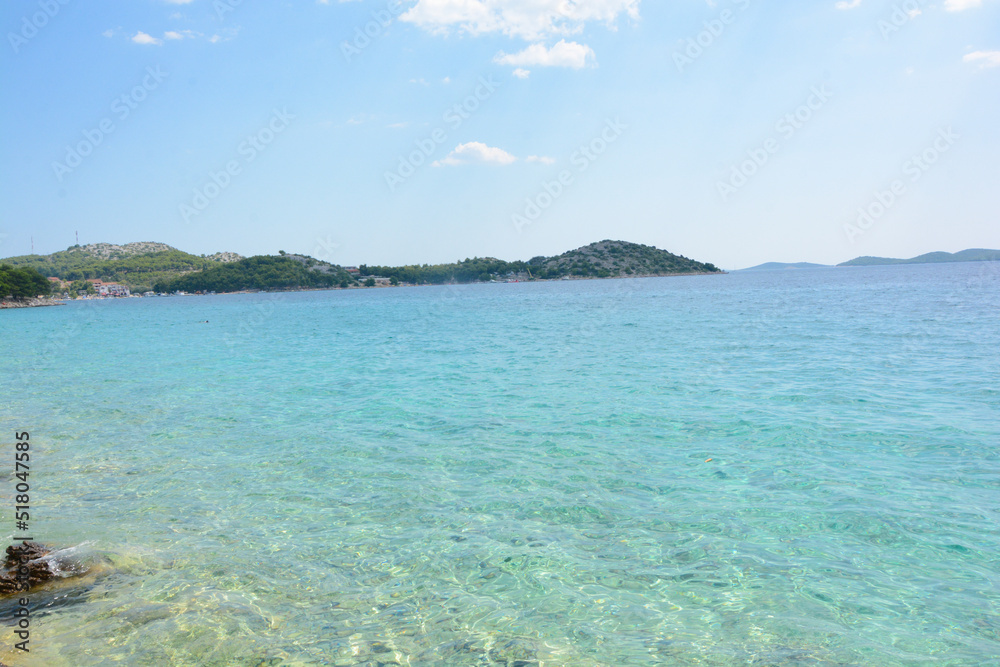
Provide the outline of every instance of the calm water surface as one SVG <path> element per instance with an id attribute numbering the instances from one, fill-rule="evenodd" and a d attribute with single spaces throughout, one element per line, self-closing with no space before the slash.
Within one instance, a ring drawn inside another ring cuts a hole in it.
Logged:
<path id="1" fill-rule="evenodd" d="M 32 433 L 32 533 L 93 566 L 92 577 L 34 594 L 30 659 L 14 653 L 9 601 L 3 606 L 1 661 L 14 665 L 575 665 L 1000 665 L 1000 267 L 977 263 L 729 274 L 724 276 L 119 300 L 0 312 L 0 441 L 9 455 L 15 429 Z M 12 535 L 13 477 L 4 463 L 0 534 Z"/>

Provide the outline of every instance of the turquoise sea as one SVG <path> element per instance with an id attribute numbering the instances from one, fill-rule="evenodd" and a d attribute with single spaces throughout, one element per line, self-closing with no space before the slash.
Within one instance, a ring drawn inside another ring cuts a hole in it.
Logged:
<path id="1" fill-rule="evenodd" d="M 4 387 L 0 421 L 0 535 L 13 536 L 13 432 L 29 430 L 32 444 L 31 531 L 36 540 L 64 549 L 61 562 L 92 568 L 88 576 L 32 593 L 31 654 L 15 652 L 10 600 L 0 603 L 1 661 L 10 665 L 503 665 L 520 667 L 658 665 L 1000 665 L 1000 266 L 972 263 L 743 273 L 715 276 L 112 300 L 0 312 L 0 371 Z"/>

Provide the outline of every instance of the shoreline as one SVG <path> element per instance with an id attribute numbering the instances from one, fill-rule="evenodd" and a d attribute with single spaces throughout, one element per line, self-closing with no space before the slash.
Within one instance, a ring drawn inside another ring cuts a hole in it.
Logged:
<path id="1" fill-rule="evenodd" d="M 691 272 L 664 274 L 652 274 L 599 277 L 591 276 L 583 276 L 506 281 L 428 284 L 419 284 L 401 283 L 397 285 L 377 285 L 373 287 L 356 286 L 347 288 L 333 287 L 299 287 L 279 289 L 247 289 L 228 292 L 170 294 L 159 294 L 150 297 L 133 294 L 127 297 L 94 297 L 61 299 L 45 298 L 38 298 L 23 300 L 0 300 L 0 309 L 8 309 L 65 305 L 70 302 L 92 300 L 114 300 L 136 298 L 157 298 L 183 296 L 211 296 L 245 294 L 262 294 L 319 291 L 345 291 L 410 287 L 439 287 L 465 285 L 526 284 L 533 283 L 582 281 L 595 280 L 615 280 L 728 275 L 728 271 L 716 272 Z"/>
<path id="2" fill-rule="evenodd" d="M 717 272 L 693 272 L 662 274 L 650 274 L 600 277 L 592 276 L 583 276 L 560 278 L 507 281 L 436 283 L 426 283 L 422 284 L 404 283 L 397 285 L 378 285 L 371 287 L 358 286 L 345 288 L 335 287 L 302 287 L 278 289 L 249 289 L 211 294 L 206 293 L 200 294 L 188 292 L 182 295 L 172 294 L 161 295 L 166 297 L 181 296 L 209 296 L 241 294 L 272 293 L 315 291 L 347 291 L 377 289 L 389 289 L 405 287 L 436 287 L 476 285 L 519 284 L 597 280 L 615 280 L 657 278 L 728 275 L 730 271 L 719 271 Z"/>
<path id="3" fill-rule="evenodd" d="M 66 305 L 61 301 L 56 301 L 52 299 L 38 298 L 34 298 L 25 300 L 15 299 L 8 300 L 6 299 L 0 300 L 0 309 L 12 309 L 38 307 L 55 306 Z"/>

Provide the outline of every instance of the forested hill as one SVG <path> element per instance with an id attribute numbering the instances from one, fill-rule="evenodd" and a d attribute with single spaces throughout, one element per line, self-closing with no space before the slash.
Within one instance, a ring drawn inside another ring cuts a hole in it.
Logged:
<path id="1" fill-rule="evenodd" d="M 360 270 L 361 276 L 381 276 L 412 284 L 433 284 L 483 282 L 507 279 L 541 279 L 635 277 L 717 273 L 722 272 L 712 264 L 699 262 L 654 247 L 620 241 L 604 240 L 552 257 L 539 256 L 527 261 L 506 261 L 493 258 L 480 258 L 468 259 L 451 264 L 427 265 L 412 265 L 396 267 L 361 265 Z"/>
<path id="2" fill-rule="evenodd" d="M 620 241 L 603 240 L 553 257 L 536 257 L 529 261 L 532 272 L 537 278 L 588 277 L 663 276 L 679 274 L 721 273 L 715 265 L 696 261 L 650 246 Z"/>
<path id="3" fill-rule="evenodd" d="M 228 263 L 215 265 L 200 271 L 158 282 L 153 286 L 156 292 L 230 292 L 246 290 L 277 290 L 303 288 L 349 287 L 357 283 L 342 267 L 323 262 L 307 256 L 283 254 L 279 256 L 255 256 Z"/>
<path id="4" fill-rule="evenodd" d="M 233 253 L 219 253 L 209 256 L 192 255 L 162 243 L 140 242 L 121 246 L 103 243 L 71 247 L 66 250 L 46 255 L 26 255 L 0 260 L 4 264 L 16 267 L 31 267 L 46 276 L 57 277 L 66 281 L 93 279 L 124 284 L 134 291 L 149 291 L 155 282 L 176 277 L 184 273 L 200 270 L 242 257 Z"/>

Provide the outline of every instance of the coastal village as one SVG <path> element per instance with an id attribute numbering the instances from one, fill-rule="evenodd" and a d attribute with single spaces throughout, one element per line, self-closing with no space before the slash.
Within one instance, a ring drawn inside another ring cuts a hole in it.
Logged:
<path id="1" fill-rule="evenodd" d="M 99 279 L 84 279 L 90 286 L 84 294 L 80 294 L 77 298 L 121 298 L 141 295 L 131 293 L 130 289 L 126 286 L 116 282 L 106 282 Z M 70 292 L 73 281 L 66 281 L 56 277 L 47 277 L 52 285 L 53 296 L 62 292 L 63 298 L 71 298 Z M 152 296 L 152 291 L 145 294 Z"/>

